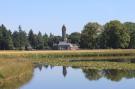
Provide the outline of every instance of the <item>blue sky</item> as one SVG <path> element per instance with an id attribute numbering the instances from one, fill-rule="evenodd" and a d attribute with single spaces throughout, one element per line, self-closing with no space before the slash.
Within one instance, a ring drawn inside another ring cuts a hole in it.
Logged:
<path id="1" fill-rule="evenodd" d="M 130 21 L 135 22 L 135 0 L 0 0 L 1 5 L 0 6 L 0 24 L 4 24 L 13 31 L 18 29 L 18 25 L 21 25 L 23 29 L 24 30 L 28 32 L 30 28 L 31 29 L 32 28 L 34 32 L 42 31 L 40 32 L 44 33 L 46 33 L 45 32 L 49 34 L 50 32 L 56 35 L 61 35 L 61 27 L 64 23 L 67 27 L 67 32 L 69 33 L 77 31 L 80 32 L 83 28 L 84 25 L 89 22 L 98 22 L 101 24 L 103 24 L 111 20 L 117 19 L 123 22 L 128 21 Z"/>

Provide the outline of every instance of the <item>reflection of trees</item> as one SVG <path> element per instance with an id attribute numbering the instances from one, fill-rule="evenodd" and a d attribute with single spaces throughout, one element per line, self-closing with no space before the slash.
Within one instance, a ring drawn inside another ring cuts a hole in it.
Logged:
<path id="1" fill-rule="evenodd" d="M 40 64 L 37 63 L 37 65 L 36 63 L 34 67 L 39 69 L 41 72 L 43 67 L 47 69 L 49 66 L 52 70 L 55 66 L 50 65 Z M 64 66 L 63 65 L 62 73 L 65 78 L 67 74 L 67 68 Z"/>
<path id="2" fill-rule="evenodd" d="M 135 76 L 135 70 L 118 70 L 114 69 L 108 70 L 103 70 L 89 69 L 83 69 L 83 73 L 84 73 L 86 78 L 90 80 L 97 80 L 101 78 L 102 77 L 104 77 L 110 80 L 115 81 L 119 81 L 123 78 L 134 78 Z"/>
<path id="3" fill-rule="evenodd" d="M 34 65 L 34 67 L 39 69 L 41 71 L 42 70 L 42 66 L 44 65 L 37 63 Z"/>
<path id="4" fill-rule="evenodd" d="M 47 65 L 43 65 L 45 66 L 43 67 L 47 69 L 49 66 Z"/>
<path id="5" fill-rule="evenodd" d="M 134 78 L 135 76 L 135 70 L 105 70 L 106 72 L 105 71 L 105 76 L 106 78 L 111 80 L 114 81 L 119 81 L 123 78 Z"/>
<path id="6" fill-rule="evenodd" d="M 42 65 L 39 65 L 38 67 L 41 72 L 42 70 Z"/>
<path id="7" fill-rule="evenodd" d="M 50 68 L 53 69 L 55 67 L 51 65 L 50 64 Z"/>
<path id="8" fill-rule="evenodd" d="M 86 78 L 90 80 L 97 80 L 101 78 L 102 77 L 99 70 L 89 69 L 84 69 L 83 71 L 84 73 Z"/>

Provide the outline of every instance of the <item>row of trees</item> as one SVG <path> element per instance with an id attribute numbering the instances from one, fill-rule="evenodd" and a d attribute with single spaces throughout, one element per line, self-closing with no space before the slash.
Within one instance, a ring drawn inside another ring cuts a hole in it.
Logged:
<path id="1" fill-rule="evenodd" d="M 120 48 L 124 49 L 129 48 L 135 48 L 135 23 L 129 22 L 121 23 L 120 21 L 114 20 L 109 22 L 104 25 L 103 26 L 97 23 L 89 23 L 85 25 L 81 33 L 77 32 L 74 32 L 69 35 L 67 34 L 68 41 L 74 44 L 77 44 L 80 48 L 85 49 L 104 49 L 111 48 L 115 49 Z M 11 32 L 11 31 L 7 29 L 4 25 L 1 25 L 0 28 L 0 49 L 3 50 L 13 50 L 11 49 L 24 50 L 34 49 L 36 50 L 49 49 L 53 49 L 53 44 L 56 44 L 63 39 L 62 38 L 61 36 L 56 36 L 52 34 L 49 35 L 45 33 L 46 34 L 42 34 L 40 31 L 38 34 L 35 34 L 32 30 L 32 29 L 27 33 L 23 30 L 22 30 L 21 26 L 19 26 L 18 31 Z"/>
<path id="2" fill-rule="evenodd" d="M 90 23 L 86 24 L 81 34 L 80 43 L 80 47 L 82 48 L 89 49 L 87 48 L 92 49 L 98 49 L 96 48 L 104 49 L 111 48 L 116 49 L 120 48 L 124 49 L 131 48 L 135 48 L 135 23 L 129 22 L 121 23 L 121 22 L 117 20 L 112 20 L 114 21 L 111 21 L 107 23 L 103 26 L 97 23 Z"/>
<path id="3" fill-rule="evenodd" d="M 35 49 L 39 50 L 44 49 L 51 49 L 53 48 L 53 44 L 59 41 L 60 39 L 61 41 L 61 37 L 59 36 L 55 36 L 52 34 L 49 35 L 49 36 L 46 34 L 42 35 L 42 33 L 40 32 L 37 34 L 35 34 L 32 30 L 32 29 L 30 30 L 28 34 L 23 30 L 22 30 L 21 26 L 19 26 L 18 31 L 14 31 L 13 33 L 9 30 L 3 25 L 1 25 L 0 28 L 0 49 L 3 50 L 10 50 L 14 49 L 19 50 L 28 50 Z"/>
<path id="4" fill-rule="evenodd" d="M 35 34 L 32 29 L 27 33 L 23 30 L 22 31 L 22 27 L 20 26 L 18 27 L 18 31 L 10 32 L 12 31 L 8 30 L 3 24 L 0 27 L 0 50 L 14 50 L 12 49 L 17 50 L 37 50 L 54 49 L 53 45 L 56 44 L 58 44 L 60 40 L 61 41 L 62 41 L 62 37 L 60 36 L 56 36 L 50 33 L 50 35 L 46 34 L 47 33 L 43 34 L 40 32 L 37 33 L 39 34 Z M 76 39 L 76 34 L 80 34 L 79 35 L 81 34 L 76 32 L 74 33 L 70 34 L 72 35 L 68 35 L 66 36 L 70 39 L 67 41 L 71 41 L 72 43 L 76 43 L 76 44 L 78 43 L 78 39 L 81 39 L 79 38 Z"/>

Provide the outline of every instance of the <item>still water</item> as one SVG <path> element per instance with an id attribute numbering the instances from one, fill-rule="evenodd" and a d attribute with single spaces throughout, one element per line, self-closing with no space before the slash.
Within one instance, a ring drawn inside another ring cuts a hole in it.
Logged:
<path id="1" fill-rule="evenodd" d="M 39 65 L 37 66 L 36 66 L 34 70 L 33 77 L 28 83 L 20 87 L 19 89 L 135 89 L 135 70 L 102 70 L 88 69 L 84 69 L 72 67 L 67 67 L 55 66 Z"/>

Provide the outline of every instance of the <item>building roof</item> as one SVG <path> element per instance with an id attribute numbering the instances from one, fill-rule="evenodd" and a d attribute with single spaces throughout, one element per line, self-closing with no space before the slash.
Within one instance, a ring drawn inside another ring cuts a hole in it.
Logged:
<path id="1" fill-rule="evenodd" d="M 59 42 L 58 46 L 68 46 L 72 47 L 74 46 L 70 43 L 64 41 L 60 41 L 62 42 Z"/>

